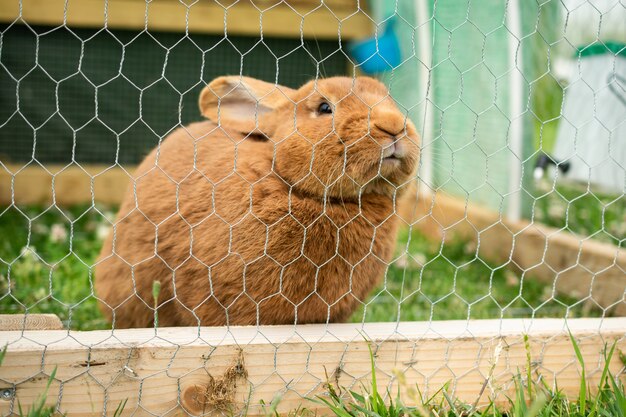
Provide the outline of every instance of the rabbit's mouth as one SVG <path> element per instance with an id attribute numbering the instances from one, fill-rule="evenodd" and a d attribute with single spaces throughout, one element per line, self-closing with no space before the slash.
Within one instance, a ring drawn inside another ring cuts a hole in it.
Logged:
<path id="1" fill-rule="evenodd" d="M 383 148 L 383 152 L 382 155 L 384 160 L 399 160 L 405 157 L 407 153 L 406 145 L 402 143 L 402 142 L 398 140 L 390 144 Z"/>
<path id="2" fill-rule="evenodd" d="M 401 158 L 395 155 L 390 155 L 392 156 L 385 157 L 384 156 L 383 161 L 399 161 L 403 158 Z"/>
<path id="3" fill-rule="evenodd" d="M 382 165 L 381 167 L 384 172 L 388 169 L 393 169 L 398 168 L 400 167 L 402 163 L 401 159 L 395 156 L 391 156 L 387 157 L 384 157 L 382 161 Z"/>
<path id="4" fill-rule="evenodd" d="M 382 149 L 382 160 L 380 160 L 380 174 L 389 174 L 402 169 L 403 166 L 407 164 L 410 154 L 407 144 L 400 140 L 396 140 Z"/>

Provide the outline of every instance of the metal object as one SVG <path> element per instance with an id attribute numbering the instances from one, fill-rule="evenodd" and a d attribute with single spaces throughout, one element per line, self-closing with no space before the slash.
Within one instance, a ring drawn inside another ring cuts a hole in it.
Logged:
<path id="1" fill-rule="evenodd" d="M 1 390 L 0 391 L 0 399 L 7 401 L 13 399 L 15 396 L 15 389 L 13 388 L 5 388 Z"/>
<path id="2" fill-rule="evenodd" d="M 564 174 L 568 172 L 570 168 L 570 162 L 562 162 L 549 155 L 543 152 L 537 159 L 534 170 L 533 175 L 535 180 L 539 180 L 543 177 L 548 166 L 552 165 L 556 167 Z"/>

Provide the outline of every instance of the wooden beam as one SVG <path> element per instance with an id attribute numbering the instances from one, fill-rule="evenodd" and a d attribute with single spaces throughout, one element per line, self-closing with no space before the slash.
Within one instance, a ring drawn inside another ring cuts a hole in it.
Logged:
<path id="1" fill-rule="evenodd" d="M 0 331 L 44 330 L 62 330 L 64 326 L 58 317 L 54 314 L 0 314 Z"/>
<path id="2" fill-rule="evenodd" d="M 40 204 L 49 204 L 54 203 L 60 206 L 67 206 L 94 202 L 117 205 L 121 203 L 131 179 L 134 168 L 110 167 L 102 165 L 87 165 L 83 166 L 73 165 L 66 166 L 58 165 L 45 165 L 31 164 L 25 167 L 17 164 L 6 164 L 4 170 L 0 164 L 0 204 L 8 205 L 13 202 L 17 205 Z"/>
<path id="3" fill-rule="evenodd" d="M 128 400 L 123 415 L 135 413 L 176 414 L 184 410 L 192 414 L 210 413 L 216 409 L 238 411 L 248 406 L 248 415 L 261 415 L 260 401 L 270 402 L 280 395 L 278 411 L 282 413 L 301 407 L 322 411 L 319 405 L 304 399 L 324 394 L 326 375 L 341 386 L 356 388 L 371 378 L 367 338 L 373 342 L 379 388 L 410 390 L 417 386 L 429 396 L 449 382 L 448 394 L 472 404 L 486 388 L 478 403 L 485 405 L 492 397 L 500 404 L 507 404 L 505 395 L 512 395 L 512 380 L 519 373 L 526 376 L 528 365 L 533 379 L 541 377 L 551 386 L 556 383 L 565 394 L 576 397 L 580 383 L 580 372 L 567 328 L 578 341 L 584 358 L 588 385 L 593 388 L 603 369 L 605 344 L 617 341 L 619 349 L 626 350 L 626 318 L 603 319 L 575 319 L 497 320 L 387 323 L 215 328 L 171 328 L 81 332 L 53 331 L 0 332 L 0 343 L 9 347 L 0 371 L 0 389 L 14 390 L 15 396 L 9 401 L 0 401 L 0 411 L 5 415 L 16 408 L 17 400 L 26 410 L 41 393 L 53 369 L 58 369 L 46 402 L 69 416 L 110 415 L 121 402 Z M 623 366 L 615 354 L 610 364 L 613 374 L 618 375 Z M 527 345 L 522 334 L 528 334 Z"/>
<path id="4" fill-rule="evenodd" d="M 219 34 L 277 37 L 301 37 L 319 39 L 337 39 L 340 33 L 343 39 L 361 38 L 370 36 L 373 30 L 373 23 L 364 10 L 357 7 L 356 1 L 335 0 L 325 1 L 323 6 L 320 1 L 297 1 L 291 6 L 279 1 L 221 1 L 184 2 L 177 0 L 155 0 L 149 3 L 136 0 L 84 0 L 67 2 L 63 0 L 23 0 L 21 15 L 19 8 L 20 1 L 9 2 L 0 7 L 0 22 L 11 23 L 20 17 L 26 22 L 33 25 L 42 25 L 99 28 L 168 31 L 200 33 Z M 189 8 L 185 3 L 192 4 Z"/>
<path id="5" fill-rule="evenodd" d="M 507 220 L 502 214 L 438 191 L 434 194 L 424 193 L 417 198 L 405 200 L 400 215 L 418 231 L 437 241 L 461 238 L 476 242 L 479 256 L 483 259 L 490 260 L 492 265 L 511 267 L 524 274 L 525 278 L 536 278 L 554 287 L 557 292 L 569 295 L 590 304 L 606 310 L 608 314 L 626 316 L 626 249 L 575 234 L 569 231 L 552 228 L 536 222 Z"/>

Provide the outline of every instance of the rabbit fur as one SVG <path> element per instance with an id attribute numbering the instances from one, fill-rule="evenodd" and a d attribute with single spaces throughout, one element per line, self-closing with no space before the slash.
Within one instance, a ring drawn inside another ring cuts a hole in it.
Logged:
<path id="1" fill-rule="evenodd" d="M 156 304 L 159 326 L 242 325 L 342 322 L 348 319 L 382 277 L 392 256 L 399 221 L 395 208 L 399 196 L 409 187 L 418 163 L 418 135 L 412 122 L 397 108 L 384 85 L 369 77 L 337 77 L 312 81 L 295 90 L 246 77 L 228 76 L 215 79 L 200 93 L 200 111 L 208 119 L 174 131 L 139 165 L 96 265 L 95 285 L 102 312 L 118 328 L 154 326 Z M 152 282 L 159 281 L 162 287 L 155 305 Z"/>

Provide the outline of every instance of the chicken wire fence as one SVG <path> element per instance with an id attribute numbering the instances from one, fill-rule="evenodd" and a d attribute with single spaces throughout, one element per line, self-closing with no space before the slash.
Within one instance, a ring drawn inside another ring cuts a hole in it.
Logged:
<path id="1" fill-rule="evenodd" d="M 222 33 L 204 34 L 189 29 L 190 14 L 202 4 L 169 3 L 186 11 L 178 33 L 149 29 L 156 5 L 145 3 L 146 28 L 109 28 L 109 2 L 92 3 L 105 16 L 102 28 L 69 25 L 66 17 L 79 2 L 63 1 L 61 24 L 50 26 L 22 11 L 25 5 L 16 1 L 14 16 L 3 11 L 0 44 L 0 166 L 4 172 L 0 256 L 0 310 L 4 313 L 56 313 L 68 329 L 109 331 L 112 337 L 123 327 L 292 324 L 296 336 L 302 324 L 350 321 L 354 323 L 554 317 L 562 319 L 624 315 L 624 264 L 626 149 L 626 36 L 623 25 L 626 8 L 620 1 L 514 2 L 397 1 L 368 3 L 295 1 L 211 3 L 219 9 L 206 19 L 226 22 Z M 548 260 L 549 238 L 536 264 L 522 264 L 515 256 L 515 237 L 535 225 L 547 225 L 551 233 L 575 238 L 574 261 L 555 264 Z M 76 205 L 62 205 L 55 179 L 75 169 L 91 181 L 84 200 Z M 359 61 L 342 26 L 356 17 L 372 32 L 379 52 Z M 113 171 L 120 171 L 130 185 L 124 201 L 104 205 L 94 186 Z M 52 203 L 20 204 L 20 187 L 36 188 L 27 173 L 34 168 L 49 175 Z M 440 194 L 453 195 L 465 208 L 464 216 L 448 225 L 435 220 L 436 238 L 424 228 L 446 208 L 434 203 Z M 258 35 L 228 30 L 228 13 L 244 5 L 260 15 Z M 480 249 L 489 230 L 510 234 L 514 243 L 507 257 L 490 256 Z M 299 24 L 281 36 L 262 18 L 281 8 L 295 15 Z M 329 26 L 337 27 L 337 36 L 316 39 L 305 32 L 306 22 L 322 11 Z M 188 125 L 204 119 L 196 103 L 208 84 L 221 75 L 235 75 L 225 84 L 210 84 L 205 124 Z M 376 75 L 387 87 L 362 79 L 368 62 L 381 57 L 388 69 Z M 479 226 L 469 217 L 470 206 L 496 214 L 493 224 Z M 393 31 L 400 61 L 390 62 L 380 38 Z M 602 261 L 582 263 L 586 245 L 599 245 L 605 253 Z M 607 279 L 612 297 L 600 300 L 593 291 Z M 459 223 L 470 224 L 470 236 L 449 236 Z M 278 390 L 290 391 L 277 367 Z M 414 214 L 419 202 L 426 202 L 426 214 Z M 516 231 L 508 221 L 529 221 Z M 355 169 L 364 165 L 369 157 L 369 175 Z M 463 375 L 451 374 L 454 384 L 463 384 Z M 542 267 L 551 278 L 535 279 Z M 325 77 L 348 77 L 332 85 Z M 560 285 L 582 278 L 585 285 Z M 242 76 L 265 81 L 260 87 Z M 302 94 L 292 92 L 313 80 Z M 148 160 L 133 178 L 136 164 Z M 324 383 L 315 379 L 311 391 Z"/>

